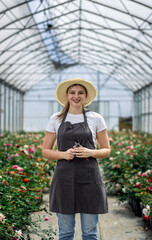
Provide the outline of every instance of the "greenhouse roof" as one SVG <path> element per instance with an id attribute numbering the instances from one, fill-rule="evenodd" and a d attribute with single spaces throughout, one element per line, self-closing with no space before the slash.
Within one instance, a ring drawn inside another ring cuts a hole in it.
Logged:
<path id="1" fill-rule="evenodd" d="M 152 1 L 148 0 L 90 0 L 51 0 L 0 0 L 0 26 L 1 30 L 0 49 L 0 79 L 10 85 L 24 92 L 40 81 L 50 77 L 52 73 L 77 65 L 86 66 L 101 72 L 104 77 L 104 84 L 112 78 L 117 80 L 132 91 L 136 91 L 152 82 Z"/>

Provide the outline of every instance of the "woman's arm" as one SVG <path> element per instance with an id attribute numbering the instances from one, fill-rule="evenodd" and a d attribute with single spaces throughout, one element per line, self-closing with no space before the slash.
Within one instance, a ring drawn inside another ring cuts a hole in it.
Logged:
<path id="1" fill-rule="evenodd" d="M 43 143 L 42 148 L 42 153 L 43 157 L 48 159 L 49 160 L 54 160 L 65 159 L 69 160 L 74 158 L 74 154 L 72 153 L 72 149 L 68 149 L 68 150 L 64 152 L 62 151 L 57 151 L 53 150 L 53 148 L 56 138 L 56 133 L 50 132 L 46 132 Z"/>
<path id="2" fill-rule="evenodd" d="M 108 158 L 110 155 L 110 148 L 109 139 L 107 134 L 107 130 L 105 128 L 105 130 L 98 132 L 97 133 L 97 140 L 99 148 L 99 150 L 96 149 L 92 151 L 92 157 L 99 158 Z"/>
<path id="3" fill-rule="evenodd" d="M 110 154 L 110 146 L 108 137 L 106 128 L 105 130 L 98 132 L 97 133 L 97 140 L 99 147 L 99 149 L 90 149 L 82 147 L 76 148 L 73 150 L 73 152 L 77 157 L 83 158 L 87 157 L 102 158 L 108 158 Z"/>

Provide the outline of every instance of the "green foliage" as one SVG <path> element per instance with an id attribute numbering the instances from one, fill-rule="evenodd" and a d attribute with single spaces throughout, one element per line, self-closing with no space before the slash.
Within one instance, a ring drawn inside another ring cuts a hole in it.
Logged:
<path id="1" fill-rule="evenodd" d="M 55 161 L 50 162 L 46 159 L 42 157 L 41 148 L 42 150 L 42 144 L 44 133 L 27 133 L 23 132 L 21 133 L 10 134 L 4 133 L 6 134 L 0 137 L 0 215 L 0 239 L 11 240 L 16 238 L 16 230 L 29 231 L 29 225 L 31 230 L 35 223 L 31 219 L 30 215 L 34 212 L 41 211 L 41 204 L 43 201 L 43 189 L 50 187 L 51 181 L 51 174 L 54 169 L 55 165 Z M 50 231 L 51 236 L 47 232 L 47 230 L 43 230 L 42 239 L 52 239 L 52 231 Z M 45 231 L 51 238 L 45 238 Z M 24 239 L 22 235 L 19 239 Z M 4 215 L 5 219 L 2 219 Z M 38 223 L 40 219 L 36 221 Z M 27 239 L 30 239 L 29 235 Z"/>
<path id="2" fill-rule="evenodd" d="M 152 196 L 152 137 L 147 134 L 135 133 L 129 130 L 130 131 L 109 132 L 109 137 L 111 145 L 111 156 L 107 159 L 100 160 L 103 169 L 106 186 L 108 191 L 117 194 L 120 201 L 124 201 L 129 197 L 133 198 L 136 200 L 140 200 L 144 204 L 150 205 L 152 210 L 152 200 L 151 202 Z"/>

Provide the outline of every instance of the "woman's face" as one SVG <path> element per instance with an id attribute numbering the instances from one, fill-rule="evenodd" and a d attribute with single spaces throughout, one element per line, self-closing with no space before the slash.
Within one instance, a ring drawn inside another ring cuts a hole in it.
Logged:
<path id="1" fill-rule="evenodd" d="M 87 96 L 86 91 L 84 87 L 79 85 L 73 85 L 75 86 L 71 86 L 68 91 L 67 95 L 67 99 L 69 102 L 70 106 L 77 107 L 81 107 L 85 102 Z"/>

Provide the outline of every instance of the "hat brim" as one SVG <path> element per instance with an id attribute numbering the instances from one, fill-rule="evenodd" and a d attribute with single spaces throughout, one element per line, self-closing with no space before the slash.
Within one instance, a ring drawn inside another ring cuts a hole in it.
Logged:
<path id="1" fill-rule="evenodd" d="M 74 78 L 76 79 L 72 79 L 61 82 L 58 86 L 56 90 L 56 96 L 57 100 L 61 105 L 65 106 L 67 102 L 67 98 L 66 94 L 67 90 L 71 85 L 75 84 L 79 84 L 83 86 L 87 89 L 87 93 L 88 93 L 86 98 L 86 102 L 85 100 L 84 106 L 87 106 L 96 98 L 97 94 L 96 88 L 95 88 L 91 82 L 81 79 L 80 79 Z"/>

